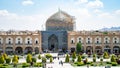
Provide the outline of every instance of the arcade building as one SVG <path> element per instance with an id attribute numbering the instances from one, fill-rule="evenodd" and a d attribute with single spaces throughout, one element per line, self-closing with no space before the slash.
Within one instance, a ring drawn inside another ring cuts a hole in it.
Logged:
<path id="1" fill-rule="evenodd" d="M 81 43 L 82 45 L 82 49 L 83 53 L 102 53 L 105 51 L 107 51 L 109 53 L 120 54 L 120 31 L 75 31 L 75 26 L 76 24 L 74 16 L 72 16 L 63 11 L 59 10 L 59 11 L 50 16 L 46 21 L 46 30 L 44 31 L 38 31 L 40 30 L 34 31 L 16 31 L 12 30 L 6 31 L 0 31 L 0 52 L 3 53 L 11 54 L 15 53 L 16 54 L 31 53 L 33 52 L 38 53 L 47 51 L 49 52 L 70 51 L 72 52 L 76 50 L 76 45 L 77 43 Z"/>

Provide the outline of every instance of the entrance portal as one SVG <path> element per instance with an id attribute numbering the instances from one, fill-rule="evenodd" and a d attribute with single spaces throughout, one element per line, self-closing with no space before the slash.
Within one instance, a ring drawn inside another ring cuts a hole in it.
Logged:
<path id="1" fill-rule="evenodd" d="M 56 35 L 52 34 L 48 39 L 48 47 L 50 48 L 47 48 L 51 51 L 57 51 L 58 49 L 58 39 Z"/>

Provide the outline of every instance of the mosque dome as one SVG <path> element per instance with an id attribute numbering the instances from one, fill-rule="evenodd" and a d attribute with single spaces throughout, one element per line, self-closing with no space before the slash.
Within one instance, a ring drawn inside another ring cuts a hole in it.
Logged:
<path id="1" fill-rule="evenodd" d="M 66 30 L 70 31 L 73 30 L 74 18 L 75 17 L 71 16 L 65 12 L 60 10 L 59 11 L 55 13 L 47 19 L 46 24 L 46 30 L 52 30 L 52 31 L 56 30 L 54 31 L 59 30 L 65 30 L 66 32 Z"/>
<path id="2" fill-rule="evenodd" d="M 66 23 L 64 22 L 68 23 L 72 23 L 71 22 L 73 19 L 73 17 L 63 11 L 60 10 L 48 18 L 47 22 L 45 23 L 49 23 L 49 21 L 61 21 L 61 23 Z"/>

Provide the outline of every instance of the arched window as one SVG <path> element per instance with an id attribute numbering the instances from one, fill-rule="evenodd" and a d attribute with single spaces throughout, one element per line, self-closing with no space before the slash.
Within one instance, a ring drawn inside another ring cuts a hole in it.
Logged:
<path id="1" fill-rule="evenodd" d="M 92 38 L 91 37 L 87 37 L 86 39 L 86 43 L 89 44 L 93 43 L 92 42 Z"/>
<path id="2" fill-rule="evenodd" d="M 106 44 L 110 43 L 110 39 L 107 35 L 104 39 L 104 43 Z"/>
<path id="3" fill-rule="evenodd" d="M 3 44 L 3 39 L 4 38 L 0 37 L 0 44 Z"/>
<path id="4" fill-rule="evenodd" d="M 27 38 L 26 36 L 25 43 L 28 44 L 32 44 L 32 39 L 29 35 Z"/>
<path id="5" fill-rule="evenodd" d="M 113 37 L 113 43 L 115 44 L 119 43 L 119 38 L 117 37 Z"/>
<path id="6" fill-rule="evenodd" d="M 37 38 L 35 38 L 35 44 L 39 44 L 39 39 Z"/>
<path id="7" fill-rule="evenodd" d="M 98 35 L 95 39 L 95 43 L 97 44 L 101 43 L 101 39 Z"/>
<path id="8" fill-rule="evenodd" d="M 22 44 L 23 42 L 22 37 L 16 37 L 16 44 Z"/>
<path id="9" fill-rule="evenodd" d="M 82 37 L 78 37 L 77 39 L 77 43 L 83 43 L 83 38 Z"/>
<path id="10" fill-rule="evenodd" d="M 13 38 L 9 37 L 7 37 L 6 40 L 6 44 L 13 44 Z"/>
<path id="11" fill-rule="evenodd" d="M 74 44 L 75 42 L 74 38 L 71 38 L 71 44 Z"/>

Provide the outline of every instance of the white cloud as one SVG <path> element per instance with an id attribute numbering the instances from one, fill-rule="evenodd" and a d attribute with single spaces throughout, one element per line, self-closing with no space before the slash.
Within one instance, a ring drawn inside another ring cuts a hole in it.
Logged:
<path id="1" fill-rule="evenodd" d="M 12 13 L 10 13 L 6 10 L 0 10 L 0 16 L 16 16 L 16 14 Z"/>
<path id="2" fill-rule="evenodd" d="M 79 4 L 83 4 L 88 2 L 88 0 L 78 0 L 74 3 Z"/>
<path id="3" fill-rule="evenodd" d="M 94 8 L 102 8 L 103 6 L 103 2 L 99 0 L 94 0 L 96 1 L 92 1 L 88 2 L 87 7 Z"/>
<path id="4" fill-rule="evenodd" d="M 22 3 L 22 5 L 26 6 L 29 5 L 33 5 L 35 3 L 31 0 L 24 0 Z"/>
<path id="5" fill-rule="evenodd" d="M 46 15 L 44 14 L 45 15 L 39 14 L 31 15 L 25 16 L 27 15 L 18 15 L 14 13 L 11 13 L 6 10 L 0 10 L 0 29 L 9 30 L 9 29 L 22 30 L 37 30 L 35 29 L 39 30 L 43 30 L 41 26 L 42 25 L 43 25 L 46 20 Z"/>
<path id="6" fill-rule="evenodd" d="M 117 10 L 116 9 L 115 14 L 120 15 L 120 10 Z"/>
<path id="7" fill-rule="evenodd" d="M 103 12 L 101 10 L 97 9 L 93 10 L 94 13 L 98 13 L 96 14 Z"/>

